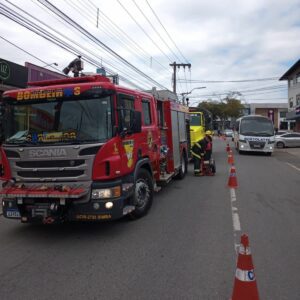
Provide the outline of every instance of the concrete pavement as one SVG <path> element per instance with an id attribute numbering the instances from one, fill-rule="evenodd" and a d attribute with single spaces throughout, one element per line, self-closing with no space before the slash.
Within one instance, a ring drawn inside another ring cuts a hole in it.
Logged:
<path id="1" fill-rule="evenodd" d="M 287 148 L 279 149 L 275 149 L 276 152 L 283 152 L 290 153 L 288 154 L 294 155 L 300 158 L 300 147 L 296 148 Z"/>

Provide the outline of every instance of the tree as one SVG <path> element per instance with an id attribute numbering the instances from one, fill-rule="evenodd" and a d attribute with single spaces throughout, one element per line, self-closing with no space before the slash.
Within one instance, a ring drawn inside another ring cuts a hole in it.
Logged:
<path id="1" fill-rule="evenodd" d="M 205 109 L 211 112 L 213 120 L 215 121 L 219 119 L 221 121 L 222 127 L 223 129 L 224 127 L 224 123 L 229 119 L 227 118 L 235 119 L 241 116 L 242 115 L 242 111 L 244 107 L 241 103 L 241 101 L 237 99 L 241 94 L 238 92 L 229 92 L 225 98 L 220 101 L 222 102 L 209 100 L 205 101 L 204 101 L 198 104 L 198 107 L 201 108 Z"/>
<path id="2" fill-rule="evenodd" d="M 236 97 L 242 95 L 238 92 L 230 92 L 224 99 L 224 100 L 226 103 L 226 109 L 225 107 L 227 117 L 236 118 L 240 117 L 242 115 L 242 111 L 244 108 L 244 106 L 242 105 L 240 100 L 236 99 Z"/>

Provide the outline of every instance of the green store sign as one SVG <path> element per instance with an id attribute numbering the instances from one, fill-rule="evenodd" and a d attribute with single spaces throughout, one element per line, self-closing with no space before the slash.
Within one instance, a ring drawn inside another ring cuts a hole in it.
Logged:
<path id="1" fill-rule="evenodd" d="M 3 80 L 7 80 L 10 76 L 10 68 L 9 64 L 3 61 L 0 61 L 0 79 Z"/>

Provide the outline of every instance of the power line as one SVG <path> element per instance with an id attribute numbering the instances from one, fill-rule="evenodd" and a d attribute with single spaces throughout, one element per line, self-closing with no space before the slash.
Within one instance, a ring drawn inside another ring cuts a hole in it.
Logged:
<path id="1" fill-rule="evenodd" d="M 98 28 L 100 30 L 106 35 L 113 41 L 116 42 L 116 41 L 125 46 L 132 54 L 137 55 L 136 50 L 137 49 L 133 50 L 121 39 L 115 35 L 116 36 L 112 36 L 115 34 L 109 34 L 111 31 L 106 28 L 106 30 L 102 30 Z M 87 8 L 83 6 L 81 7 L 71 0 L 63 0 L 68 3 L 68 5 L 72 6 L 76 12 L 77 11 L 80 14 L 82 14 L 83 10 L 88 16 L 91 16 L 92 15 L 89 10 L 85 9 Z M 91 23 L 93 24 L 89 17 L 87 20 Z M 80 1 L 77 3 L 81 3 Z"/>
<path id="2" fill-rule="evenodd" d="M 114 34 L 111 29 L 107 26 L 105 26 L 105 30 L 98 28 L 100 30 L 106 35 L 113 41 L 116 42 L 116 41 L 125 46 L 132 54 L 137 55 L 137 48 L 133 49 L 129 44 L 122 39 L 119 34 Z M 79 0 L 77 5 L 76 2 L 69 0 L 63 0 L 68 3 L 68 5 L 72 6 L 76 12 L 77 11 L 81 16 L 83 11 L 89 16 L 90 16 L 94 17 L 92 13 L 90 11 L 87 6 L 80 1 Z M 89 18 L 86 19 L 91 23 L 94 24 L 92 20 Z M 144 56 L 143 55 L 143 59 L 148 59 L 148 57 Z"/>
<path id="3" fill-rule="evenodd" d="M 92 7 L 93 5 L 95 9 L 99 9 L 100 14 L 106 18 L 112 26 L 116 28 L 116 31 L 119 36 L 122 35 L 133 45 L 134 45 L 137 50 L 138 48 L 138 51 L 143 52 L 147 59 L 153 60 L 154 61 L 163 68 L 167 71 L 170 72 L 170 71 L 167 67 L 162 64 L 157 60 L 154 58 L 152 58 L 152 56 L 142 48 L 141 48 L 139 44 L 135 42 L 132 38 L 110 18 L 100 9 L 98 8 L 89 0 L 88 2 L 91 3 Z"/>
<path id="4" fill-rule="evenodd" d="M 102 66 L 102 61 L 103 61 L 105 65 L 110 65 L 112 67 L 116 70 L 122 73 L 122 70 L 115 66 L 110 62 L 108 62 L 104 59 L 93 52 L 91 50 L 84 47 L 80 44 L 71 39 L 60 32 L 49 26 L 47 27 L 50 28 L 50 29 L 60 35 L 67 40 L 68 40 L 73 44 L 77 45 L 80 48 L 94 56 L 101 60 L 101 68 Z M 46 25 L 43 21 L 39 20 L 35 17 L 27 13 L 23 10 L 22 9 L 15 6 L 16 7 L 22 11 L 30 16 L 37 21 L 46 26 Z M 127 78 L 131 78 L 136 81 L 141 81 L 136 78 L 129 75 L 128 70 L 126 73 Z M 52 16 L 58 20 L 58 21 L 64 25 L 66 25 L 55 15 Z M 106 70 L 113 75 L 116 72 L 111 71 L 105 66 Z M 89 40 L 84 36 L 83 39 L 87 41 L 87 43 L 91 44 L 91 41 Z M 45 10 L 49 15 L 49 12 L 45 7 L 41 6 L 41 9 Z M 73 30 L 75 29 L 69 24 L 65 24 L 68 26 Z M 119 76 L 120 80 L 121 79 L 125 77 Z M 35 4 L 40 6 L 40 4 L 39 3 L 35 3 Z M 125 82 L 129 83 L 129 80 Z M 99 66 L 99 64 L 96 65 Z"/>
<path id="5" fill-rule="evenodd" d="M 52 4 L 47 0 L 38 0 L 41 4 L 45 6 L 65 21 L 75 27 L 78 31 L 87 36 L 87 37 L 106 51 L 113 55 L 123 63 L 131 68 L 136 72 L 150 81 L 160 88 L 167 89 L 167 88 L 163 86 L 152 78 L 140 70 L 124 58 L 109 47 L 98 39 L 69 17 L 54 5 Z"/>
<path id="6" fill-rule="evenodd" d="M 188 61 L 184 56 L 172 38 L 168 32 L 165 27 L 162 23 L 160 19 L 157 14 L 156 14 L 154 10 L 149 3 L 148 0 L 146 0 L 146 2 L 154 15 L 166 33 L 169 38 L 172 42 L 180 54 L 187 63 L 188 63 Z"/>
<path id="7" fill-rule="evenodd" d="M 279 77 L 270 77 L 268 78 L 249 79 L 233 80 L 227 80 L 223 81 L 219 80 L 189 80 L 190 83 L 229 83 L 246 82 L 251 82 L 264 81 L 268 81 L 279 80 Z"/>
<path id="8" fill-rule="evenodd" d="M 39 61 L 46 65 L 47 64 L 49 64 L 45 61 L 44 61 L 31 53 L 20 47 L 3 37 L 1 35 L 0 38 L 22 51 Z M 48 66 L 60 72 L 61 73 L 63 73 L 59 69 L 53 66 Z"/>
<path id="9" fill-rule="evenodd" d="M 11 9 L 7 7 L 0 3 L 3 15 L 22 26 L 31 31 L 51 42 L 55 44 L 61 48 L 73 54 L 74 55 L 78 55 L 78 49 L 75 48 L 69 45 L 58 38 L 52 35 L 48 32 L 46 30 L 42 29 L 27 19 L 19 15 Z M 95 66 L 99 67 L 99 63 L 86 55 L 81 54 L 83 55 L 81 56 L 85 56 L 85 60 L 91 64 Z M 144 89 L 132 82 L 126 77 L 126 78 L 120 75 L 120 79 L 139 89 Z M 116 73 L 112 71 L 107 68 L 106 69 L 109 73 L 113 74 Z M 137 81 L 139 80 L 134 79 Z"/>
<path id="10" fill-rule="evenodd" d="M 176 59 L 176 60 L 180 61 L 180 59 L 178 57 L 165 41 L 158 31 L 157 30 L 149 19 L 146 15 L 141 9 L 138 4 L 137 4 L 135 0 L 132 0 L 135 5 L 137 8 L 147 21 L 151 27 L 156 33 L 162 41 L 167 47 L 174 56 Z"/>
<path id="11" fill-rule="evenodd" d="M 271 91 L 261 92 L 251 93 L 247 94 L 241 93 L 241 96 L 253 96 L 257 95 L 270 94 L 275 93 L 282 92 L 285 90 L 275 90 Z M 214 94 L 208 95 L 198 95 L 190 96 L 189 98 L 207 97 L 216 97 L 220 96 L 219 97 L 228 95 L 228 91 L 227 93 Z"/>
<path id="12" fill-rule="evenodd" d="M 274 92 L 276 92 L 280 90 L 285 90 L 288 88 L 284 85 L 276 85 L 272 86 L 262 87 L 255 89 L 239 90 L 233 91 L 235 90 L 232 90 L 216 93 L 201 95 L 201 96 L 205 97 L 209 97 L 226 95 L 231 92 L 234 92 L 241 93 L 245 94 L 253 92 L 260 92 L 274 90 Z"/>
<path id="13" fill-rule="evenodd" d="M 11 19 L 14 21 L 18 23 L 26 28 L 43 37 L 64 49 L 70 52 L 75 55 L 78 55 L 78 50 L 75 48 L 67 44 L 67 43 L 56 37 L 52 34 L 33 23 L 27 19 L 21 16 L 16 15 L 16 11 L 14 17 L 15 18 L 23 18 L 23 22 L 26 22 L 27 25 L 23 23 L 18 22 L 14 19 Z M 13 5 L 15 7 L 27 14 L 34 19 L 40 22 L 44 25 L 46 24 L 33 16 L 29 14 L 17 6 Z M 136 87 L 138 87 L 138 86 L 128 80 L 127 80 L 122 79 L 126 82 Z M 81 46 L 76 43 L 68 38 L 67 39 L 72 42 L 72 44 L 78 45 L 79 47 Z M 109 74 L 115 74 L 115 72 L 111 71 L 110 72 L 108 68 L 106 68 Z M 57 31 L 49 26 L 47 27 L 49 28 L 55 32 L 58 33 Z M 99 64 L 94 62 L 93 65 L 98 66 L 99 66 Z M 15 12 L 14 11 L 10 9 L 11 12 Z M 33 30 L 32 27 L 36 29 Z M 83 55 L 84 57 L 83 53 L 79 53 Z M 31 26 L 31 28 L 29 27 L 28 26 Z M 87 52 L 91 53 L 90 51 Z M 88 59 L 92 60 L 91 58 Z M 134 79 L 137 81 L 139 80 Z M 72 49 L 72 51 L 69 50 Z M 121 75 L 120 78 L 122 78 Z"/>
<path id="14" fill-rule="evenodd" d="M 171 60 L 169 56 L 163 51 L 151 37 L 144 29 L 135 19 L 132 15 L 126 8 L 119 0 L 116 1 L 119 3 L 119 4 L 126 12 L 135 23 L 144 33 L 151 41 L 163 54 L 168 60 L 170 63 L 171 61 Z"/>

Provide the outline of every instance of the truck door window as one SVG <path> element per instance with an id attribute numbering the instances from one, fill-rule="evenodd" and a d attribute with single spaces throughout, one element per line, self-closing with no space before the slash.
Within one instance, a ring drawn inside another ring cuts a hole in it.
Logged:
<path id="1" fill-rule="evenodd" d="M 151 124 L 151 111 L 150 102 L 147 100 L 143 99 L 142 101 L 142 105 L 143 121 L 143 125 L 145 125 L 146 126 Z"/>
<path id="2" fill-rule="evenodd" d="M 163 105 L 162 101 L 157 101 L 157 114 L 158 124 L 160 127 L 164 127 L 164 122 L 163 109 Z"/>
<path id="3" fill-rule="evenodd" d="M 129 95 L 119 94 L 118 97 L 118 106 L 117 104 L 119 111 L 119 123 L 122 119 L 123 128 L 130 128 L 130 111 L 133 110 L 134 110 L 134 97 Z"/>

